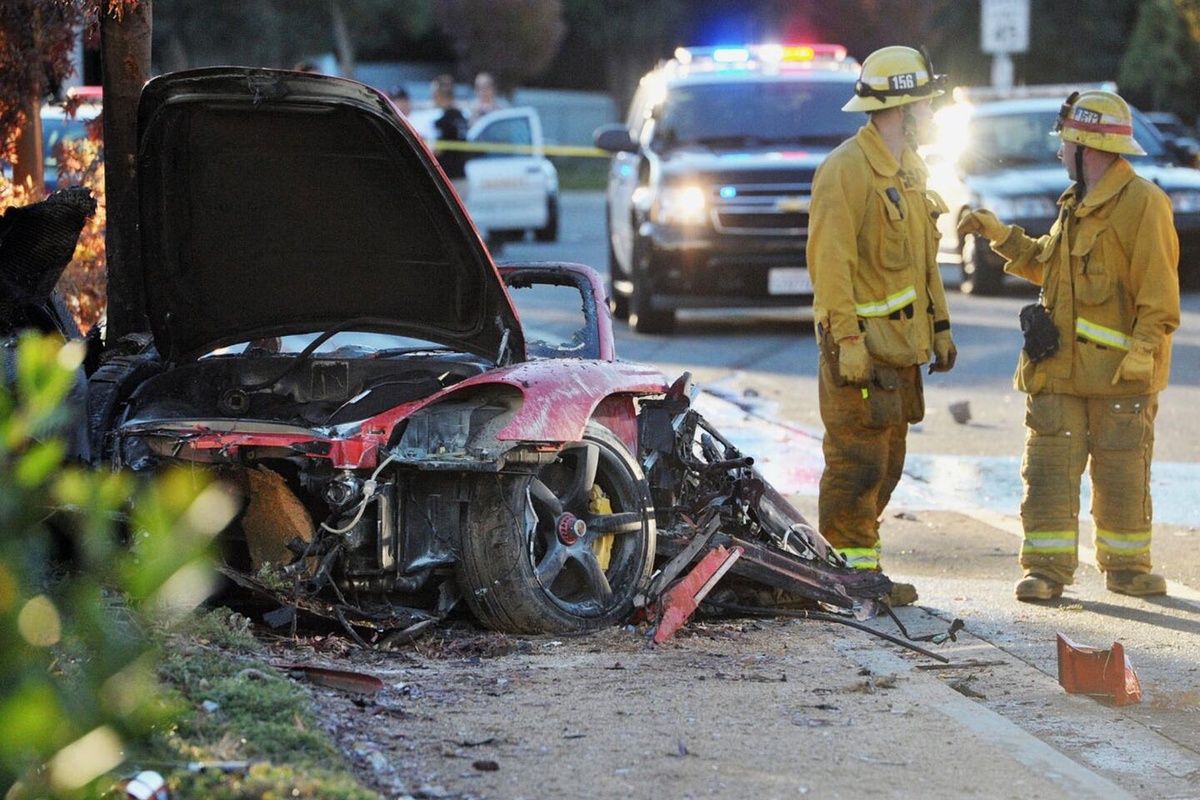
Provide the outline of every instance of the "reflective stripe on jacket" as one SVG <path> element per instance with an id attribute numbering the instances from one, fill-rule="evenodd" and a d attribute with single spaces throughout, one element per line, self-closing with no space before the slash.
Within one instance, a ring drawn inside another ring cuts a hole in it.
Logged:
<path id="1" fill-rule="evenodd" d="M 992 248 L 1007 259 L 1005 271 L 1043 286 L 1044 302 L 1059 331 L 1062 346 L 1057 354 L 1035 364 L 1021 351 L 1013 385 L 1030 394 L 1045 392 L 1088 396 L 1134 396 L 1161 391 L 1168 383 L 1172 333 L 1181 321 L 1178 275 L 1179 246 L 1169 197 L 1152 182 L 1138 176 L 1128 161 L 1119 158 L 1088 192 L 1077 212 L 1074 186 L 1060 196 L 1060 215 L 1048 234 L 1034 240 L 1016 226 L 1004 242 L 994 243 Z M 1155 366 L 1152 380 L 1111 382 L 1118 366 L 1135 341 L 1154 347 Z"/>
<path id="2" fill-rule="evenodd" d="M 939 237 L 935 218 L 947 208 L 939 197 L 926 189 L 927 169 L 915 152 L 907 150 L 898 164 L 874 126 L 868 123 L 827 157 L 814 176 L 807 248 L 807 263 L 814 287 L 814 318 L 835 341 L 864 332 L 868 351 L 874 359 L 891 366 L 904 367 L 927 362 L 931 353 L 934 322 L 947 322 L 949 317 L 937 259 Z"/>

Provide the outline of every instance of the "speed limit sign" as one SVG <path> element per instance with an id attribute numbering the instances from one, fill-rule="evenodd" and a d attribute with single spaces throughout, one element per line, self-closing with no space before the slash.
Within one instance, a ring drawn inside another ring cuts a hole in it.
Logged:
<path id="1" fill-rule="evenodd" d="M 981 0 L 981 50 L 986 53 L 1016 53 L 1027 52 L 1029 45 L 1029 32 L 1030 4 L 1029 0 Z"/>

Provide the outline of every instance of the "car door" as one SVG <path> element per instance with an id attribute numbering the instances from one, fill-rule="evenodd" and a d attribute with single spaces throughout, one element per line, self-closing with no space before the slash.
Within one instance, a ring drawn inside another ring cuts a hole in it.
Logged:
<path id="1" fill-rule="evenodd" d="M 473 221 L 483 234 L 541 228 L 547 224 L 549 196 L 553 190 L 543 151 L 544 146 L 540 120 L 534 108 L 501 109 L 488 114 L 473 124 L 468 134 L 469 141 L 482 147 L 472 155 L 466 166 L 467 188 L 466 204 Z"/>

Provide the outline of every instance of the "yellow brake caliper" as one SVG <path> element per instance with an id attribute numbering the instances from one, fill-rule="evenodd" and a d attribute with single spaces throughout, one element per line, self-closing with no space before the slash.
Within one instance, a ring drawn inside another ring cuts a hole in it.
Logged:
<path id="1" fill-rule="evenodd" d="M 594 515 L 608 515 L 613 513 L 611 503 L 609 499 L 598 484 L 593 484 L 589 494 L 589 511 Z M 607 570 L 611 556 L 614 535 L 610 534 L 594 540 L 592 546 L 593 552 L 603 570 Z"/>

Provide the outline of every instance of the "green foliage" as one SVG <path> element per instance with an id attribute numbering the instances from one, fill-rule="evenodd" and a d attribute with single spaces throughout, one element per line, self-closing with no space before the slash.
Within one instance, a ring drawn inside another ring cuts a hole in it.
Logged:
<path id="1" fill-rule="evenodd" d="M 156 63 L 165 71 L 220 64 L 236 64 L 288 68 L 302 59 L 336 50 L 330 3 L 287 0 L 210 0 L 201 4 L 190 0 L 155 0 L 153 37 Z M 335 4 L 357 49 L 376 52 L 391 42 L 404 42 L 425 35 L 431 26 L 429 0 L 408 0 L 400 4 L 392 0 L 340 0 Z"/>
<path id="2" fill-rule="evenodd" d="M 603 191 L 607 185 L 608 169 L 608 162 L 604 159 L 568 157 L 557 157 L 552 159 L 558 171 L 560 189 L 564 191 Z"/>
<path id="3" fill-rule="evenodd" d="M 322 771 L 260 763 L 252 765 L 244 774 L 222 774 L 216 771 L 201 772 L 189 777 L 186 782 L 172 787 L 177 796 L 210 800 L 246 800 L 250 798 L 299 798 L 303 800 L 378 800 L 379 795 L 363 789 L 345 775 L 332 774 Z"/>
<path id="4" fill-rule="evenodd" d="M 211 592 L 210 542 L 236 511 L 230 495 L 199 472 L 171 471 L 140 487 L 127 474 L 91 471 L 63 462 L 62 432 L 71 422 L 63 401 L 74 384 L 83 353 L 79 345 L 29 335 L 19 343 L 16 386 L 0 388 L 0 686 L 0 788 L 16 784 L 6 798 L 74 798 L 112 796 L 115 775 L 153 768 L 165 775 L 173 796 L 215 798 L 372 798 L 345 770 L 342 758 L 313 715 L 307 695 L 281 673 L 254 659 L 261 650 L 247 619 L 224 609 L 196 615 L 193 607 Z M 188 765 L 232 760 L 256 762 L 246 771 L 188 769 Z M 70 565 L 56 560 L 69 554 Z"/>
<path id="5" fill-rule="evenodd" d="M 191 476 L 171 476 L 138 488 L 127 475 L 109 472 L 95 473 L 64 462 L 62 433 L 71 422 L 64 400 L 76 379 L 83 354 L 80 344 L 29 335 L 18 344 L 16 386 L 0 388 L 0 637 L 0 716 L 6 732 L 0 739 L 0 786 L 22 781 L 12 797 L 81 797 L 97 795 L 107 782 L 104 776 L 149 741 L 150 731 L 171 719 L 172 708 L 158 689 L 153 652 L 144 635 L 149 621 L 191 606 L 206 588 L 210 571 L 206 554 L 212 535 L 228 521 L 234 507 L 222 489 Z M 131 525 L 126 532 L 118 523 L 132 495 Z M 71 563 L 65 566 L 55 560 L 68 555 Z"/>
<path id="6" fill-rule="evenodd" d="M 1173 110 L 1186 119 L 1192 119 L 1200 109 L 1200 103 L 1193 89 L 1195 78 L 1200 72 L 1200 47 L 1193 38 L 1187 21 L 1173 0 L 1148 0 L 1141 5 L 1133 33 L 1122 60 L 1118 81 L 1123 96 L 1145 110 Z"/>

